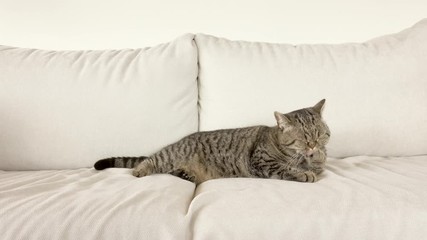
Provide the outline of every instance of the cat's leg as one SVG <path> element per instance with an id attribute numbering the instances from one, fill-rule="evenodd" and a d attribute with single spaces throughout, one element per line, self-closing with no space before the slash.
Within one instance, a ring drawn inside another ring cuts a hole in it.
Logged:
<path id="1" fill-rule="evenodd" d="M 276 167 L 271 168 L 267 170 L 268 174 L 268 178 L 287 180 L 302 182 L 308 182 L 312 183 L 318 181 L 316 173 L 310 170 L 305 169 L 297 167 L 291 167 L 284 164 L 278 168 Z"/>
<path id="2" fill-rule="evenodd" d="M 153 161 L 147 161 L 140 163 L 133 171 L 133 175 L 137 177 L 142 177 L 150 175 L 156 173 L 160 173 L 155 165 Z M 185 180 L 192 182 L 196 182 L 196 177 L 187 171 L 183 169 L 177 169 L 167 172 L 167 173 L 177 177 L 179 177 Z"/>
<path id="3" fill-rule="evenodd" d="M 317 181 L 317 175 L 313 168 L 311 159 L 306 159 L 300 156 L 299 161 L 300 162 L 297 166 L 293 165 L 293 166 L 288 163 L 283 165 L 282 172 L 283 177 L 285 177 L 289 180 L 301 182 L 307 182 L 312 183 Z"/>
<path id="4" fill-rule="evenodd" d="M 182 161 L 174 167 L 176 168 L 167 172 L 170 174 L 176 176 L 194 183 L 198 185 L 208 180 L 219 178 L 221 177 L 215 170 L 207 166 L 205 160 L 201 158 L 198 154 L 194 154 L 186 159 L 186 161 Z"/>
<path id="5" fill-rule="evenodd" d="M 303 182 L 317 182 L 317 177 L 314 171 L 294 166 L 289 166 L 289 164 L 282 163 L 273 161 L 269 161 L 259 160 L 260 161 L 255 161 L 251 164 L 253 169 L 252 171 L 253 175 L 260 177 L 267 178 L 287 180 Z"/>
<path id="6" fill-rule="evenodd" d="M 183 169 L 177 169 L 169 172 L 169 174 L 183 179 L 194 183 L 196 179 L 197 178 L 193 175 L 189 173 Z"/>
<path id="7" fill-rule="evenodd" d="M 316 173 L 310 170 L 306 170 L 297 168 L 286 168 L 286 170 L 279 171 L 275 170 L 274 173 L 269 174 L 269 178 L 287 180 L 302 182 L 307 182 L 312 183 L 318 181 Z"/>
<path id="8" fill-rule="evenodd" d="M 315 172 L 314 172 L 310 169 L 302 168 L 297 166 L 293 166 L 283 165 L 281 171 L 277 174 L 282 177 L 281 178 L 285 180 L 289 180 L 301 182 L 307 182 L 312 183 L 318 181 L 317 176 Z"/>
<path id="9" fill-rule="evenodd" d="M 154 161 L 150 158 L 149 158 L 137 165 L 133 170 L 133 176 L 138 177 L 142 177 L 150 175 L 158 172 L 155 165 Z"/>
<path id="10" fill-rule="evenodd" d="M 307 171 L 301 171 L 290 174 L 293 178 L 289 179 L 292 180 L 293 180 L 301 182 L 308 182 L 312 183 L 317 181 L 318 180 L 316 175 L 313 171 L 309 170 Z"/>
<path id="11" fill-rule="evenodd" d="M 319 149 L 310 160 L 309 163 L 310 163 L 308 167 L 307 168 L 317 174 L 317 175 L 322 173 L 324 170 L 326 163 L 327 157 L 326 153 L 326 149 Z"/>
<path id="12" fill-rule="evenodd" d="M 133 175 L 137 177 L 142 177 L 158 173 L 167 173 L 172 175 L 194 183 L 198 184 L 203 181 L 200 180 L 200 176 L 196 176 L 196 172 L 193 173 L 195 161 L 186 162 L 182 162 L 177 166 L 173 170 L 174 164 L 166 164 L 166 161 L 157 160 L 157 161 L 153 160 L 152 158 L 148 158 L 135 167 L 133 171 Z"/>

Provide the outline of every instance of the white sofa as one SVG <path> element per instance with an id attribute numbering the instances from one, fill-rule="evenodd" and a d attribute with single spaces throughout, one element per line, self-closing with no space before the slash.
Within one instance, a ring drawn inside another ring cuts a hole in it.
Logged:
<path id="1" fill-rule="evenodd" d="M 173 41 L 150 48 L 96 51 L 51 51 L 0 46 L 0 239 L 246 239 L 426 239 L 427 232 L 427 18 L 402 32 L 373 39 L 367 42 L 332 45 L 293 45 L 232 41 L 202 34 L 187 34 Z M 274 110 L 285 112 L 312 105 L 322 98 L 328 99 L 324 116 L 332 132 L 327 166 L 319 181 L 313 184 L 265 179 L 221 179 L 208 181 L 198 186 L 171 175 L 157 175 L 141 178 L 132 177 L 129 169 L 93 170 L 93 163 L 98 159 L 113 156 L 131 156 L 148 155 L 192 132 L 262 124 L 274 125 Z"/>

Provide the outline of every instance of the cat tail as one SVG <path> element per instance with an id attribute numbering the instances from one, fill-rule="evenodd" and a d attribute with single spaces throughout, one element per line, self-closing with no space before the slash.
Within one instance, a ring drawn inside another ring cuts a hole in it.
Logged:
<path id="1" fill-rule="evenodd" d="M 102 170 L 108 168 L 133 168 L 143 161 L 149 157 L 141 156 L 139 157 L 115 157 L 104 159 L 99 160 L 94 164 L 94 168 L 97 170 Z"/>

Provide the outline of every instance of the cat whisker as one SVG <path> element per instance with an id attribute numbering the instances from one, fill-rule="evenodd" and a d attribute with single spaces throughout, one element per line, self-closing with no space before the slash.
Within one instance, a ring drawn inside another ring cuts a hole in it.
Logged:
<path id="1" fill-rule="evenodd" d="M 301 157 L 301 155 L 297 153 L 293 154 L 291 157 L 291 161 L 289 161 L 288 166 L 290 166 L 297 165 L 297 164 Z"/>

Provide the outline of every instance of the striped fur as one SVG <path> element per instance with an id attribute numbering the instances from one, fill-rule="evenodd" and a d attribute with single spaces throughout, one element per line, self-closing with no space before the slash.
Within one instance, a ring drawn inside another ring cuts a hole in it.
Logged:
<path id="1" fill-rule="evenodd" d="M 275 112 L 277 126 L 272 127 L 262 126 L 201 132 L 192 134 L 148 157 L 112 158 L 100 160 L 95 165 L 95 169 L 103 169 L 107 167 L 123 167 L 134 168 L 133 176 L 140 177 L 158 173 L 168 173 L 199 184 L 210 179 L 237 177 L 249 177 L 270 178 L 308 182 L 317 182 L 317 175 L 323 171 L 326 160 L 326 150 L 325 146 L 329 140 L 330 132 L 328 127 L 322 119 L 321 114 L 325 100 L 322 100 L 313 107 L 302 109 L 285 114 Z"/>

